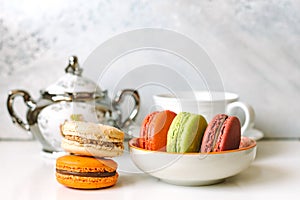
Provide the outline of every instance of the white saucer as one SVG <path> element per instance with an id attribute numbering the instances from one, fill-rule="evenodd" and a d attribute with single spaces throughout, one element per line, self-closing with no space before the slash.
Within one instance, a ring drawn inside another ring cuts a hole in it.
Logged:
<path id="1" fill-rule="evenodd" d="M 248 137 L 257 141 L 258 140 L 262 139 L 264 136 L 263 132 L 257 129 L 253 128 L 248 130 L 242 135 Z"/>

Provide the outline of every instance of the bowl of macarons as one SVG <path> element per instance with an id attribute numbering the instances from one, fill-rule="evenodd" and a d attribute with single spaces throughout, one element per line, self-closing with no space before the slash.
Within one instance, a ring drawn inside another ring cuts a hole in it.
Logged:
<path id="1" fill-rule="evenodd" d="M 256 156 L 256 142 L 252 139 L 241 136 L 241 127 L 239 119 L 234 116 L 229 116 L 225 114 L 217 114 L 209 123 L 202 115 L 185 112 L 175 113 L 169 110 L 157 111 L 148 114 L 143 120 L 138 138 L 133 138 L 129 141 L 130 153 L 131 158 L 134 163 L 141 171 L 168 183 L 178 185 L 192 186 L 209 185 L 223 182 L 227 178 L 234 176 L 248 168 Z"/>

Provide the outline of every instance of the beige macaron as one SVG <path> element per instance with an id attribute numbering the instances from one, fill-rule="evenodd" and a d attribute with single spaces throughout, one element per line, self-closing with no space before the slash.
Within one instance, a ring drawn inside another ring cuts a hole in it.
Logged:
<path id="1" fill-rule="evenodd" d="M 106 125 L 80 121 L 66 121 L 61 126 L 61 133 L 63 137 L 61 145 L 64 150 L 71 153 L 76 154 L 88 156 L 101 157 L 113 157 L 122 155 L 124 148 L 124 143 L 123 145 L 124 137 L 124 132 L 114 127 Z"/>

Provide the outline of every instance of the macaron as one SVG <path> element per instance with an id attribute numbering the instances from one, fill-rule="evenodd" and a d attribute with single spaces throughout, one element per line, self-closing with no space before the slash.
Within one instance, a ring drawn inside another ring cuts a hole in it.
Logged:
<path id="1" fill-rule="evenodd" d="M 75 154 L 98 157 L 113 157 L 122 155 L 124 148 L 124 143 L 123 145 L 124 137 L 124 133 L 120 130 L 114 127 L 106 125 L 80 121 L 66 121 L 61 126 L 61 133 L 63 137 L 61 144 L 62 148 L 66 151 Z"/>
<path id="2" fill-rule="evenodd" d="M 176 115 L 177 114 L 169 110 L 165 110 L 163 111 L 156 111 L 151 113 L 146 116 L 142 123 L 140 134 L 139 146 L 144 149 L 156 151 L 164 151 L 166 150 L 167 138 L 167 134 L 170 126 L 172 122 Z"/>
<path id="3" fill-rule="evenodd" d="M 239 147 L 241 150 L 241 148 L 245 148 L 250 146 L 254 144 L 256 142 L 248 137 L 246 137 L 242 136 L 241 139 Z"/>
<path id="4" fill-rule="evenodd" d="M 56 177 L 57 181 L 63 185 L 71 188 L 82 189 L 91 189 L 104 188 L 109 187 L 115 185 L 118 179 L 117 167 L 117 163 L 110 159 L 104 159 L 82 156 L 71 155 L 68 155 L 57 158 L 56 163 Z"/>
<path id="5" fill-rule="evenodd" d="M 167 152 L 185 153 L 188 152 L 199 152 L 203 134 L 207 126 L 207 122 L 206 120 L 202 115 L 189 113 L 187 112 L 179 112 L 172 122 L 167 135 Z"/>
<path id="6" fill-rule="evenodd" d="M 205 153 L 210 152 L 218 152 L 227 150 L 238 149 L 240 144 L 241 136 L 241 127 L 240 122 L 238 118 L 234 116 L 229 116 L 225 114 L 218 114 L 211 120 L 204 134 L 201 146 L 201 152 Z"/>

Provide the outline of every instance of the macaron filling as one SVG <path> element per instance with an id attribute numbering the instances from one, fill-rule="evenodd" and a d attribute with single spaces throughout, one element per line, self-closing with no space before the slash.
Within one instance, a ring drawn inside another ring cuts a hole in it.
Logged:
<path id="1" fill-rule="evenodd" d="M 221 130 L 225 128 L 224 127 L 223 125 L 228 117 L 229 116 L 224 115 L 223 114 L 221 118 L 220 116 L 219 122 L 218 120 L 216 124 L 217 128 L 216 133 L 214 136 L 213 140 L 212 149 L 214 149 L 217 143 L 221 138 L 222 134 L 220 133 L 224 132 Z"/>
<path id="2" fill-rule="evenodd" d="M 222 139 L 222 134 L 220 133 L 223 133 L 225 128 L 225 124 L 226 122 L 225 120 L 220 128 L 218 135 L 219 136 L 216 136 L 213 147 L 213 151 L 216 152 L 220 151 L 221 147 L 220 146 Z"/>
<path id="3" fill-rule="evenodd" d="M 63 137 L 67 140 L 78 142 L 80 144 L 88 144 L 99 145 L 104 146 L 108 148 L 112 148 L 116 146 L 117 147 L 123 147 L 123 142 L 109 142 L 101 140 L 97 140 L 84 138 L 79 136 L 71 135 L 66 135 Z"/>
<path id="4" fill-rule="evenodd" d="M 70 171 L 66 170 L 56 169 L 56 172 L 63 175 L 70 175 L 84 177 L 108 177 L 115 176 L 116 172 L 117 171 L 109 172 L 106 171 L 102 172 L 82 172 Z"/>

